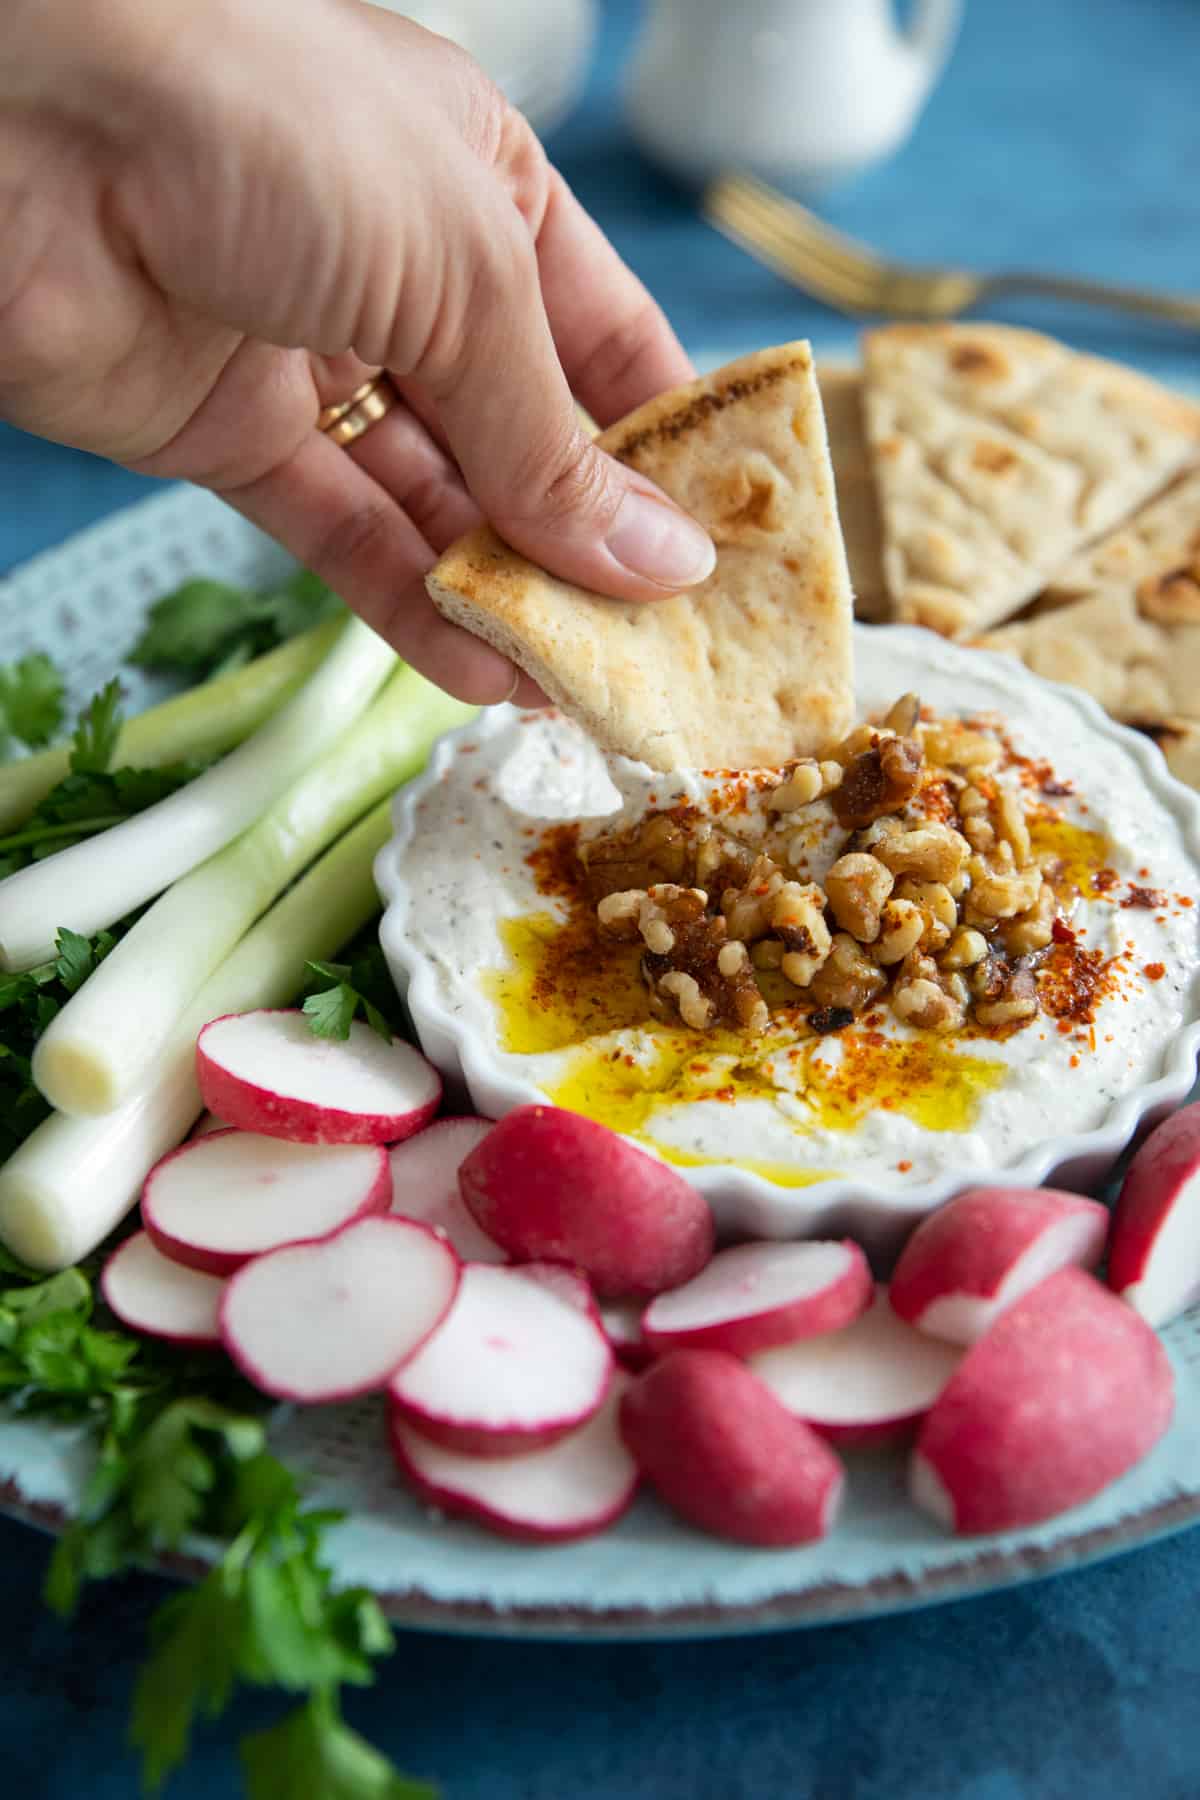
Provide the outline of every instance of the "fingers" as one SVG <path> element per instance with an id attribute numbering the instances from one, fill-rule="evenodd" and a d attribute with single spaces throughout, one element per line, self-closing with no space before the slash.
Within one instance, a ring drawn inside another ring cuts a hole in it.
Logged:
<path id="1" fill-rule="evenodd" d="M 558 174 L 551 169 L 549 192 L 536 243 L 545 306 L 564 373 L 577 398 L 602 426 L 612 423 L 651 397 L 693 379 L 695 371 L 662 312 Z"/>
<path id="2" fill-rule="evenodd" d="M 451 694 L 474 704 L 491 704 L 515 697 L 520 704 L 540 704 L 541 694 L 529 683 L 516 686 L 513 664 L 481 640 L 444 620 L 426 594 L 423 577 L 436 558 L 430 545 L 392 497 L 346 452 L 315 431 L 285 463 L 249 484 L 223 491 L 225 500 L 283 544 L 306 566 L 312 569 L 411 664 Z"/>
<path id="3" fill-rule="evenodd" d="M 533 247 L 514 209 L 487 224 L 485 243 L 474 233 L 461 236 L 456 253 L 474 260 L 473 273 L 461 280 L 470 299 L 462 319 L 449 322 L 441 336 L 454 347 L 451 357 L 411 372 L 430 387 L 449 441 L 473 496 L 504 538 L 529 557 L 563 577 L 599 592 L 634 599 L 652 599 L 704 580 L 713 568 L 716 554 L 706 534 L 649 481 L 595 449 L 580 428 L 544 308 Z"/>

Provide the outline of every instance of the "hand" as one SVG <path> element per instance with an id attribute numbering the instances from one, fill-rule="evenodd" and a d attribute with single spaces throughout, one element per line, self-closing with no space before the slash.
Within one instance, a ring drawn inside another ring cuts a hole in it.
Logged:
<path id="1" fill-rule="evenodd" d="M 596 450 L 577 424 L 572 391 L 603 425 L 692 372 L 665 319 L 548 163 L 530 129 L 463 52 L 409 22 L 354 0 L 105 0 L 12 0 L 0 50 L 0 414 L 26 429 L 152 473 L 210 486 L 319 573 L 411 662 L 459 697 L 484 702 L 508 697 L 516 677 L 507 659 L 436 614 L 421 580 L 437 552 L 484 513 L 512 545 L 562 576 L 613 596 L 649 600 L 704 578 L 714 559 L 708 537 L 650 483 Z M 382 366 L 392 373 L 403 401 L 347 452 L 316 431 L 317 414 Z"/>

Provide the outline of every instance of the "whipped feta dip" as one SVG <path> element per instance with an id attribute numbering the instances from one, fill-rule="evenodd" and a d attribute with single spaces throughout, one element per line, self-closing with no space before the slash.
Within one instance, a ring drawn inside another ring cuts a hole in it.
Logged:
<path id="1" fill-rule="evenodd" d="M 1091 1130 L 1104 1120 L 1118 1097 L 1156 1077 L 1173 1037 L 1197 1012 L 1199 871 L 1178 816 L 1147 786 L 1136 756 L 1084 706 L 999 661 L 932 641 L 922 653 L 921 696 L 943 717 L 991 718 L 1017 753 L 1047 772 L 1038 800 L 1047 840 L 1082 870 L 1068 936 L 1103 975 L 1086 1009 L 1039 1015 L 1019 1031 L 936 1034 L 908 1026 L 885 1005 L 828 1036 L 773 1024 L 759 1040 L 741 1041 L 732 1032 L 697 1033 L 647 1016 L 633 950 L 610 982 L 594 943 L 578 941 L 564 979 L 549 979 L 538 958 L 581 914 L 568 874 L 578 842 L 685 802 L 703 815 L 722 812 L 725 777 L 692 771 L 668 777 L 604 755 L 564 716 L 496 709 L 456 738 L 453 755 L 411 808 L 402 856 L 406 953 L 430 972 L 441 1008 L 497 1068 L 553 1102 L 585 1112 L 682 1166 L 732 1163 L 787 1186 L 868 1175 L 902 1189 L 952 1171 L 1002 1169 L 1042 1141 Z M 804 876 L 819 882 L 846 844 L 827 801 L 805 812 Z M 896 696 L 896 679 L 881 655 L 860 679 L 859 716 L 881 715 Z M 755 796 L 753 777 L 734 829 L 752 845 L 779 824 Z"/>

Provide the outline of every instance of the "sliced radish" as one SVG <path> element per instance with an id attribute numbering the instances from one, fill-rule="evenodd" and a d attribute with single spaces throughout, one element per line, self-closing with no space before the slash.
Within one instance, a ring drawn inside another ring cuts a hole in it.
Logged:
<path id="1" fill-rule="evenodd" d="M 648 1365 L 654 1354 L 642 1336 L 642 1317 L 645 1310 L 644 1302 L 633 1300 L 604 1302 L 599 1308 L 602 1325 L 617 1358 L 628 1369 L 636 1371 Z"/>
<path id="2" fill-rule="evenodd" d="M 962 1352 L 916 1331 L 897 1316 L 890 1305 L 886 1287 L 879 1286 L 869 1309 L 842 1331 L 761 1352 L 749 1364 L 788 1410 L 833 1441 L 845 1444 L 874 1443 L 900 1436 L 911 1429 L 937 1398 L 961 1358 Z"/>
<path id="3" fill-rule="evenodd" d="M 1058 1271 L 1008 1309 L 967 1353 L 923 1423 L 909 1468 L 914 1501 L 960 1534 L 1016 1529 L 1037 1522 L 1088 1500 L 1144 1457 L 1167 1429 L 1174 1407 L 1174 1376 L 1165 1350 L 1147 1323 L 1090 1276 L 1074 1268 Z"/>
<path id="4" fill-rule="evenodd" d="M 516 1109 L 498 1122 L 461 1165 L 460 1186 L 470 1211 L 484 1230 L 518 1260 L 545 1259 L 577 1265 L 590 1277 L 600 1298 L 653 1294 L 686 1281 L 708 1263 L 713 1247 L 713 1223 L 709 1208 L 697 1190 L 665 1164 L 639 1150 L 608 1128 L 566 1110 L 534 1105 Z"/>
<path id="5" fill-rule="evenodd" d="M 980 1188 L 963 1192 L 924 1220 L 909 1239 L 892 1276 L 889 1295 L 894 1312 L 920 1330 L 958 1345 L 970 1345 L 985 1333 L 1003 1310 L 1058 1269 L 1074 1265 L 1094 1269 L 1102 1256 L 1110 1217 L 1105 1206 L 1072 1193 L 1049 1189 Z"/>
<path id="6" fill-rule="evenodd" d="M 1200 1104 L 1191 1105 L 1171 1117 L 1153 1131 L 1131 1160 L 1113 1216 L 1107 1275 L 1109 1286 L 1153 1326 L 1165 1325 L 1200 1300 Z"/>
<path id="7" fill-rule="evenodd" d="M 569 1272 L 554 1269 L 548 1282 L 541 1269 L 466 1264 L 457 1298 L 446 1320 L 421 1351 L 399 1370 L 389 1390 L 405 1421 L 434 1441 L 473 1455 L 506 1456 L 553 1442 L 582 1424 L 602 1403 L 613 1373 L 613 1353 L 594 1313 L 581 1306 L 578 1285 L 568 1289 L 561 1279 Z"/>
<path id="8" fill-rule="evenodd" d="M 632 1501 L 638 1482 L 637 1467 L 621 1439 L 617 1425 L 619 1405 L 627 1378 L 618 1372 L 599 1410 L 579 1428 L 545 1448 L 503 1458 L 480 1458 L 434 1443 L 407 1424 L 398 1409 L 392 1409 L 389 1439 L 398 1468 L 418 1494 L 442 1511 L 471 1518 L 501 1535 L 529 1542 L 564 1541 L 596 1533 L 615 1521 Z"/>
<path id="9" fill-rule="evenodd" d="M 112 1313 L 133 1330 L 183 1345 L 207 1346 L 221 1343 L 217 1312 L 226 1283 L 216 1278 L 181 1266 L 161 1255 L 145 1231 L 140 1231 L 127 1238 L 107 1260 L 101 1275 L 101 1292 Z"/>
<path id="10" fill-rule="evenodd" d="M 452 1117 L 438 1120 L 416 1135 L 395 1146 L 390 1153 L 393 1192 L 391 1210 L 395 1215 L 418 1219 L 445 1233 L 463 1260 L 499 1264 L 509 1261 L 507 1252 L 486 1235 L 469 1211 L 459 1189 L 458 1174 L 461 1163 L 492 1129 L 492 1121 L 471 1117 Z"/>
<path id="11" fill-rule="evenodd" d="M 642 1320 L 642 1334 L 651 1351 L 680 1347 L 720 1349 L 742 1356 L 818 1334 L 839 1330 L 857 1318 L 871 1302 L 874 1284 L 865 1255 L 856 1243 L 843 1242 L 749 1243 L 719 1252 L 696 1278 L 652 1301 Z"/>
<path id="12" fill-rule="evenodd" d="M 447 1241 L 424 1225 L 396 1218 L 370 1217 L 356 1221 L 328 1239 L 276 1249 L 245 1264 L 228 1280 L 220 1310 L 221 1337 L 233 1361 L 256 1386 L 277 1398 L 306 1402 L 334 1401 L 381 1388 L 449 1313 L 458 1287 L 460 1264 Z"/>
<path id="13" fill-rule="evenodd" d="M 215 1132 L 229 1129 L 227 1122 L 217 1117 L 213 1113 L 205 1111 L 193 1126 L 190 1136 L 196 1138 Z"/>
<path id="14" fill-rule="evenodd" d="M 142 1221 L 159 1251 L 181 1264 L 215 1275 L 230 1274 L 250 1258 L 281 1246 L 326 1236 L 358 1218 L 386 1211 L 392 1194 L 387 1152 L 381 1146 L 295 1144 L 271 1137 L 231 1129 L 194 1138 L 161 1160 L 149 1174 L 142 1200 Z"/>
<path id="15" fill-rule="evenodd" d="M 698 1528 L 752 1545 L 783 1546 L 808 1542 L 826 1535 L 835 1517 L 843 1487 L 842 1465 L 828 1444 L 784 1408 L 744 1363 L 722 1351 L 685 1349 L 668 1352 L 632 1383 L 621 1404 L 621 1433 L 642 1472 L 669 1506 Z"/>
<path id="16" fill-rule="evenodd" d="M 203 1101 L 217 1115 L 243 1130 L 305 1143 L 393 1143 L 418 1132 L 436 1114 L 442 1084 L 434 1068 L 411 1046 L 397 1040 L 389 1044 L 360 1020 L 353 1023 L 347 1040 L 332 1040 L 315 1036 L 303 1012 L 284 1010 L 263 1010 L 220 1017 L 202 1028 L 197 1041 L 197 1076 Z"/>

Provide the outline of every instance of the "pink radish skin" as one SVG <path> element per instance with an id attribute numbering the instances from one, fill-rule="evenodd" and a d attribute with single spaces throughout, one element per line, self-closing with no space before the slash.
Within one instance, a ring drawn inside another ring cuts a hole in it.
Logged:
<path id="1" fill-rule="evenodd" d="M 889 1304 L 886 1286 L 878 1287 L 870 1307 L 842 1331 L 761 1352 L 749 1364 L 785 1407 L 831 1441 L 843 1446 L 876 1445 L 901 1439 L 910 1433 L 941 1392 L 961 1358 L 962 1351 L 921 1334 L 898 1317 Z"/>
<path id="2" fill-rule="evenodd" d="M 466 1205 L 483 1230 L 517 1260 L 544 1259 L 576 1265 L 589 1276 L 600 1299 L 650 1295 L 689 1281 L 711 1258 L 714 1232 L 711 1213 L 699 1192 L 674 1171 L 603 1126 L 570 1111 L 532 1104 L 507 1114 L 465 1160 L 458 1176 Z"/>
<path id="3" fill-rule="evenodd" d="M 361 1217 L 385 1212 L 391 1199 L 391 1179 L 386 1150 L 374 1145 L 297 1145 L 257 1134 L 228 1129 L 194 1138 L 161 1160 L 148 1176 L 142 1199 L 142 1222 L 160 1253 L 185 1266 L 218 1276 L 231 1274 L 250 1258 L 282 1246 L 326 1236 Z"/>
<path id="4" fill-rule="evenodd" d="M 400 1365 L 417 1351 L 450 1311 L 458 1286 L 461 1265 L 445 1239 L 419 1223 L 386 1217 L 361 1219 L 325 1239 L 275 1250 L 244 1264 L 226 1285 L 219 1316 L 222 1341 L 236 1366 L 262 1391 L 281 1399 L 312 1403 L 340 1400 L 385 1387 Z"/>
<path id="5" fill-rule="evenodd" d="M 466 1266 L 454 1308 L 423 1349 L 400 1369 L 389 1386 L 393 1401 L 405 1422 L 434 1442 L 469 1455 L 495 1457 L 517 1454 L 550 1444 L 574 1430 L 600 1408 L 613 1376 L 613 1356 L 582 1278 L 562 1268 Z"/>
<path id="6" fill-rule="evenodd" d="M 642 1335 L 642 1316 L 645 1309 L 641 1301 L 607 1301 L 599 1307 L 601 1323 L 618 1360 L 626 1369 L 636 1372 L 646 1367 L 654 1358 L 654 1353 Z"/>
<path id="7" fill-rule="evenodd" d="M 393 1195 L 390 1210 L 397 1216 L 415 1218 L 443 1232 L 464 1261 L 505 1264 L 509 1254 L 484 1233 L 466 1207 L 459 1188 L 458 1173 L 462 1161 L 492 1129 L 492 1121 L 466 1116 L 442 1118 L 390 1150 Z"/>
<path id="8" fill-rule="evenodd" d="M 845 1239 L 839 1242 L 751 1243 L 718 1252 L 704 1270 L 690 1282 L 653 1300 L 642 1318 L 642 1337 L 652 1353 L 678 1347 L 717 1349 L 741 1356 L 845 1327 L 867 1309 L 875 1288 L 866 1257 L 859 1246 Z"/>
<path id="9" fill-rule="evenodd" d="M 632 1383 L 620 1406 L 621 1434 L 643 1475 L 672 1509 L 697 1528 L 747 1545 L 780 1547 L 813 1541 L 826 1535 L 836 1515 L 844 1483 L 840 1460 L 823 1440 L 788 1412 L 742 1362 L 722 1351 L 683 1349 L 668 1352 Z"/>
<path id="10" fill-rule="evenodd" d="M 1142 1459 L 1167 1430 L 1174 1408 L 1174 1377 L 1165 1350 L 1147 1323 L 1085 1272 L 1071 1268 L 1054 1274 L 1008 1309 L 967 1354 L 923 1423 L 909 1468 L 913 1500 L 960 1535 L 1023 1528 L 1090 1499 Z"/>
<path id="11" fill-rule="evenodd" d="M 419 1496 L 441 1511 L 470 1519 L 501 1536 L 532 1544 L 570 1541 L 605 1530 L 630 1506 L 638 1484 L 638 1469 L 621 1439 L 617 1425 L 619 1405 L 628 1378 L 618 1372 L 600 1409 L 582 1426 L 550 1446 L 513 1457 L 482 1459 L 431 1442 L 408 1425 L 395 1408 L 389 1421 L 392 1454 L 403 1477 Z"/>
<path id="12" fill-rule="evenodd" d="M 197 1041 L 197 1077 L 204 1104 L 215 1114 L 242 1130 L 312 1144 L 389 1144 L 419 1132 L 436 1114 L 441 1096 L 441 1080 L 430 1064 L 411 1046 L 396 1040 L 388 1044 L 364 1023 L 355 1021 L 346 1041 L 318 1038 L 302 1011 L 266 1010 L 220 1017 L 202 1028 Z"/>
<path id="13" fill-rule="evenodd" d="M 1200 1300 L 1200 1106 L 1199 1102 L 1176 1113 L 1152 1132 L 1130 1162 L 1113 1216 L 1107 1273 L 1108 1285 L 1152 1326 L 1163 1326 Z"/>
<path id="14" fill-rule="evenodd" d="M 101 1292 L 112 1313 L 132 1330 L 184 1346 L 206 1347 L 220 1345 L 218 1313 L 225 1282 L 183 1267 L 163 1256 L 144 1230 L 129 1236 L 107 1260 L 100 1279 Z"/>
<path id="15" fill-rule="evenodd" d="M 1110 1217 L 1105 1206 L 1074 1194 L 1051 1189 L 979 1188 L 962 1193 L 924 1220 L 909 1239 L 891 1278 L 891 1306 L 900 1317 L 927 1334 L 964 1346 L 976 1342 L 1008 1306 L 1063 1266 L 1097 1267 L 1103 1252 Z"/>

